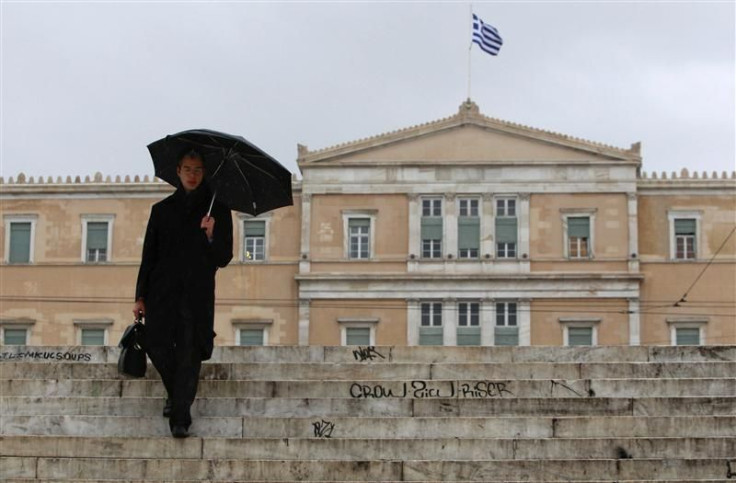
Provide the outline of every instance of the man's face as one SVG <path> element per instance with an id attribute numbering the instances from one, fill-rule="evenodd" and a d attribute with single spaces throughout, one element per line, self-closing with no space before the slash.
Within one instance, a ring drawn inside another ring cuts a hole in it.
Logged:
<path id="1" fill-rule="evenodd" d="M 177 168 L 177 174 L 186 192 L 190 192 L 198 188 L 202 181 L 203 180 L 204 170 L 202 161 L 198 159 L 189 157 L 185 157 Z"/>

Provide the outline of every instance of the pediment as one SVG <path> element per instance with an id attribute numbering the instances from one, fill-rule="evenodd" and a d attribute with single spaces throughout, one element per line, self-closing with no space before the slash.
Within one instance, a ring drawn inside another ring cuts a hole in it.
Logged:
<path id="1" fill-rule="evenodd" d="M 461 110 L 457 115 L 438 121 L 313 152 L 300 145 L 299 164 L 303 166 L 379 163 L 414 164 L 481 164 L 534 162 L 545 163 L 598 161 L 641 161 L 637 144 L 626 150 L 488 118 L 472 110 L 464 113 L 461 105 Z"/>

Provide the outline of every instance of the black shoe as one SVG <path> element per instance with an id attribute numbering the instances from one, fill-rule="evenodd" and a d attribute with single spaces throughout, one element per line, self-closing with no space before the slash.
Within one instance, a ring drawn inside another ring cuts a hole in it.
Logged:
<path id="1" fill-rule="evenodd" d="M 189 429 L 182 425 L 175 425 L 171 427 L 171 433 L 174 438 L 186 438 L 190 436 L 190 435 L 188 430 Z"/>
<path id="2" fill-rule="evenodd" d="M 166 402 L 163 411 L 163 417 L 168 418 L 171 416 L 172 411 L 173 407 L 173 402 L 168 398 L 167 397 Z"/>

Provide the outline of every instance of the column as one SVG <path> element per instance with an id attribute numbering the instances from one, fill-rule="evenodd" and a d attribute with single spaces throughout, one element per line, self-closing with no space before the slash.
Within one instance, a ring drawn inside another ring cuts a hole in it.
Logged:
<path id="1" fill-rule="evenodd" d="M 301 240 L 300 261 L 299 265 L 300 273 L 309 273 L 311 268 L 310 265 L 310 244 L 311 222 L 311 203 L 312 195 L 308 193 L 302 193 L 302 212 L 301 235 Z"/>
<path id="2" fill-rule="evenodd" d="M 309 345 L 310 319 L 310 299 L 299 299 L 299 304 L 298 313 L 299 317 L 298 328 L 298 344 L 301 346 Z"/>
<path id="3" fill-rule="evenodd" d="M 628 300 L 629 308 L 628 312 L 629 314 L 629 345 L 636 346 L 640 345 L 640 300 L 637 298 L 632 298 Z"/>
<path id="4" fill-rule="evenodd" d="M 493 195 L 489 193 L 484 193 L 482 196 L 481 223 L 481 237 L 480 256 L 482 260 L 487 260 L 495 258 L 494 237 L 495 227 L 494 206 L 493 202 L 494 200 Z"/>
<path id="5" fill-rule="evenodd" d="M 421 256 L 420 209 L 420 202 L 419 195 L 412 193 L 408 194 L 409 204 L 409 209 L 408 232 L 409 230 L 407 253 L 409 254 L 408 269 L 409 272 L 417 271 L 418 265 L 418 261 Z"/>
<path id="6" fill-rule="evenodd" d="M 419 343 L 419 329 L 421 321 L 420 305 L 418 299 L 407 299 L 407 314 L 406 318 L 407 322 L 407 346 L 417 346 Z"/>
<path id="7" fill-rule="evenodd" d="M 447 298 L 443 300 L 442 311 L 443 333 L 444 346 L 457 346 L 457 322 L 456 299 L 452 298 Z"/>
<path id="8" fill-rule="evenodd" d="M 486 298 L 481 300 L 480 314 L 481 336 L 481 346 L 491 346 L 495 345 L 495 300 Z"/>
<path id="9" fill-rule="evenodd" d="M 628 227 L 629 233 L 628 242 L 628 252 L 627 256 L 629 260 L 628 265 L 629 272 L 639 273 L 639 260 L 638 237 L 638 201 L 636 193 L 627 193 L 628 203 Z"/>
<path id="10" fill-rule="evenodd" d="M 519 326 L 519 346 L 527 346 L 531 345 L 531 303 L 530 299 L 519 299 L 517 307 L 518 307 L 517 318 Z"/>
<path id="11" fill-rule="evenodd" d="M 456 195 L 453 193 L 445 193 L 444 198 L 444 216 L 443 225 L 445 238 L 443 241 L 443 255 L 447 258 L 456 259 L 458 255 L 458 226 L 456 201 Z"/>
<path id="12" fill-rule="evenodd" d="M 518 255 L 521 264 L 522 272 L 530 272 L 530 193 L 519 193 L 518 233 L 519 238 Z"/>

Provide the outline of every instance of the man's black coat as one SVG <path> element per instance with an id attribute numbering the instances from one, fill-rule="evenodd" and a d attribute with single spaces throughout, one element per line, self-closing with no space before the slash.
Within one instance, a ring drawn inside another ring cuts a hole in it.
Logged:
<path id="1" fill-rule="evenodd" d="M 210 359 L 213 347 L 214 329 L 215 273 L 219 267 L 225 267 L 232 258 L 233 245 L 231 212 L 226 206 L 215 201 L 211 215 L 215 220 L 213 239 L 210 243 L 200 224 L 208 209 L 212 197 L 204 181 L 200 187 L 188 194 L 180 186 L 174 194 L 153 205 L 145 236 L 141 264 L 136 285 L 136 300 L 143 297 L 146 309 L 146 344 L 149 348 L 171 346 L 176 323 L 183 315 L 194 320 L 196 341 L 202 360 Z"/>

